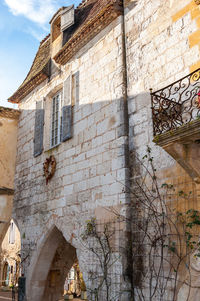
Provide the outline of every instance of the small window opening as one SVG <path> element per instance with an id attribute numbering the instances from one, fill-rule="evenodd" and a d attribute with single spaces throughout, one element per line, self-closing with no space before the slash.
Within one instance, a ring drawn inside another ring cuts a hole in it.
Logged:
<path id="1" fill-rule="evenodd" d="M 10 225 L 9 241 L 10 244 L 14 244 L 15 242 L 15 229 L 14 224 L 12 221 Z"/>
<path id="2" fill-rule="evenodd" d="M 60 15 L 54 22 L 52 25 L 52 41 L 56 40 L 61 33 L 61 20 Z"/>
<path id="3" fill-rule="evenodd" d="M 59 93 L 53 97 L 52 104 L 51 124 L 51 147 L 53 147 L 59 144 L 61 140 L 61 131 L 62 133 L 61 124 L 61 93 Z"/>

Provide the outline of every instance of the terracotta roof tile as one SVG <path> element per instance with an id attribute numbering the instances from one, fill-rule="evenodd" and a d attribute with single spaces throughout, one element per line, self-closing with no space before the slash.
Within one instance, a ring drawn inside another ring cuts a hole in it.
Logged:
<path id="1" fill-rule="evenodd" d="M 5 107 L 1 106 L 0 107 L 0 117 L 15 119 L 18 119 L 20 114 L 20 111 L 15 109 Z"/>

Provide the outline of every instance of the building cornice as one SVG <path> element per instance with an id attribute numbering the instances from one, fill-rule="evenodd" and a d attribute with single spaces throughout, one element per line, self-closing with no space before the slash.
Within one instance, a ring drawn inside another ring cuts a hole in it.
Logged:
<path id="1" fill-rule="evenodd" d="M 46 79 L 48 78 L 48 76 L 43 70 L 40 72 L 25 84 L 14 93 L 8 100 L 10 102 L 14 103 L 18 103 L 24 98 L 32 91 L 41 83 Z"/>

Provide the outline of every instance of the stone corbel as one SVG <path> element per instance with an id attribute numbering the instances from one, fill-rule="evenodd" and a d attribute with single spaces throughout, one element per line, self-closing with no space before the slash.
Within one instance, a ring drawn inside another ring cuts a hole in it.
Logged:
<path id="1" fill-rule="evenodd" d="M 154 138 L 154 142 L 161 147 L 176 160 L 189 175 L 194 181 L 196 183 L 200 184 L 200 120 L 196 120 L 179 128 L 175 130 L 159 135 Z"/>

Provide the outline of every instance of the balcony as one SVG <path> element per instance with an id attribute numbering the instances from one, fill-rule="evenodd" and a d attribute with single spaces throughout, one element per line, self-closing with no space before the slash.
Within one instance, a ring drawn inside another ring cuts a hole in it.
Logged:
<path id="1" fill-rule="evenodd" d="M 197 70 L 177 81 L 155 92 L 151 91 L 152 112 L 153 124 L 154 142 L 165 149 L 186 171 L 196 183 L 200 183 L 200 165 L 199 161 L 200 151 L 200 69 Z"/>

